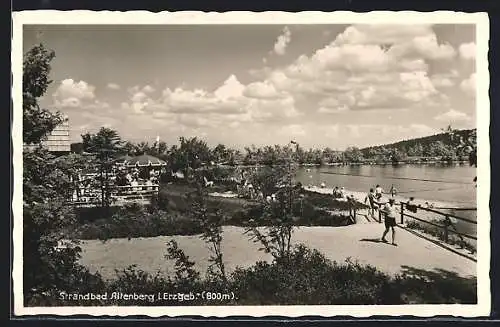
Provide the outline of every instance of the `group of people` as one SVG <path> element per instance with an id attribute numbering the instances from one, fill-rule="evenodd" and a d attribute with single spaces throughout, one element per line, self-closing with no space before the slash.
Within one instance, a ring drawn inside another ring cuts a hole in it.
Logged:
<path id="1" fill-rule="evenodd" d="M 136 167 L 131 170 L 124 169 L 118 170 L 116 177 L 116 185 L 121 186 L 131 186 L 135 187 L 131 190 L 139 190 L 140 187 L 144 186 L 148 187 L 152 187 L 159 184 L 160 177 L 161 171 L 157 169 L 151 169 L 142 172 Z"/>
<path id="2" fill-rule="evenodd" d="M 381 210 L 385 217 L 384 221 L 385 223 L 385 229 L 381 238 L 382 241 L 386 243 L 388 242 L 386 237 L 390 229 L 392 231 L 392 244 L 396 246 L 395 237 L 396 232 L 395 230 L 397 213 L 396 208 L 394 196 L 396 195 L 397 191 L 393 184 L 391 187 L 390 192 L 391 196 L 388 201 L 384 204 L 382 201 L 383 194 L 385 193 L 383 189 L 378 183 L 375 188 L 371 188 L 366 197 L 364 203 L 368 203 L 369 207 L 369 212 L 373 219 L 375 217 L 375 213 L 377 210 Z M 379 207 L 384 206 L 381 208 Z"/>

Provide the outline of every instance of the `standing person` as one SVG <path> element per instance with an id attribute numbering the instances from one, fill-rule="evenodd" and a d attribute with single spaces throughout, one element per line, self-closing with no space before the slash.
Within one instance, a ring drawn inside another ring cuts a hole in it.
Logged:
<path id="1" fill-rule="evenodd" d="M 392 229 L 392 245 L 397 246 L 395 242 L 395 237 L 396 215 L 396 210 L 395 201 L 392 197 L 384 207 L 385 217 L 385 230 L 383 234 L 381 240 L 384 242 L 388 242 L 385 238 L 390 229 Z"/>
<path id="2" fill-rule="evenodd" d="M 397 194 L 397 190 L 394 186 L 394 184 L 391 185 L 390 193 L 392 198 L 395 198 L 393 197 Z"/>
<path id="3" fill-rule="evenodd" d="M 370 206 L 369 211 L 370 213 L 372 218 L 375 218 L 375 211 L 378 207 L 378 205 L 375 196 L 375 192 L 373 188 L 371 188 L 369 192 L 365 198 L 364 203 L 366 204 L 368 201 Z"/>
<path id="4" fill-rule="evenodd" d="M 382 197 L 382 193 L 383 195 L 384 191 L 380 185 L 378 184 L 377 183 L 375 190 L 375 195 L 377 200 L 380 200 Z"/>

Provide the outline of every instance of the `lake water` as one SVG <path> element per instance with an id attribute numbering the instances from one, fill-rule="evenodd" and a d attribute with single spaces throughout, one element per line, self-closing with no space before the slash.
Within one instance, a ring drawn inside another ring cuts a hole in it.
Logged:
<path id="1" fill-rule="evenodd" d="M 436 207 L 471 208 L 476 208 L 476 189 L 473 180 L 476 175 L 476 168 L 463 164 L 459 165 L 441 164 L 408 164 L 399 166 L 387 165 L 333 166 L 323 167 L 301 167 L 297 173 L 296 180 L 306 186 L 311 184 L 317 186 L 324 182 L 328 188 L 343 187 L 350 191 L 367 192 L 378 184 L 388 193 L 392 185 L 397 189 L 399 197 L 413 197 L 420 202 L 425 201 L 436 204 Z M 461 210 L 438 210 L 442 212 L 477 221 L 477 211 Z M 456 226 L 459 231 L 474 235 L 476 231 L 476 225 L 461 221 L 455 221 Z"/>
<path id="2" fill-rule="evenodd" d="M 386 165 L 333 166 L 323 167 L 301 167 L 297 173 L 296 179 L 304 185 L 319 185 L 323 182 L 330 188 L 337 186 L 353 191 L 368 192 L 373 187 L 379 183 L 388 193 L 392 184 L 398 190 L 398 194 L 402 196 L 412 196 L 416 199 L 451 203 L 466 207 L 476 207 L 476 189 L 473 180 L 476 175 L 476 168 L 463 164 L 458 165 L 440 164 L 409 164 L 400 166 Z"/>

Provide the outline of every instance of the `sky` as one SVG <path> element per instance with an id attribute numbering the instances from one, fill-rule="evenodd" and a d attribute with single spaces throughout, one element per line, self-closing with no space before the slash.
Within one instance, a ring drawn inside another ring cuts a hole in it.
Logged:
<path id="1" fill-rule="evenodd" d="M 211 145 L 221 143 L 237 148 L 252 145 L 288 144 L 292 139 L 304 147 L 342 149 L 351 146 L 364 147 L 434 134 L 451 124 L 455 128 L 476 128 L 476 92 L 475 88 L 476 54 L 474 25 L 336 25 L 35 25 L 25 25 L 23 39 L 24 53 L 39 42 L 55 51 L 51 74 L 53 82 L 40 102 L 43 107 L 64 113 L 70 120 L 72 142 L 80 141 L 83 133 L 96 131 L 103 126 L 116 129 L 125 140 L 154 142 L 157 136 L 170 145 L 177 143 L 180 136 L 198 136 Z"/>

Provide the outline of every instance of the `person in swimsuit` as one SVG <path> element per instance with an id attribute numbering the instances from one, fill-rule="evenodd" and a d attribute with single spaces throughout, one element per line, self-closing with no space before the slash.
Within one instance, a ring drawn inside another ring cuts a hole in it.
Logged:
<path id="1" fill-rule="evenodd" d="M 364 203 L 367 204 L 365 203 L 369 202 L 370 207 L 369 211 L 373 219 L 375 216 L 375 211 L 378 207 L 377 201 L 375 197 L 375 192 L 373 188 L 371 188 L 365 199 Z"/>
<path id="2" fill-rule="evenodd" d="M 397 190 L 394 186 L 394 184 L 391 185 L 390 193 L 392 198 L 395 198 L 393 197 L 397 194 Z"/>
<path id="3" fill-rule="evenodd" d="M 382 195 L 384 192 L 381 186 L 377 184 L 375 190 L 375 195 L 377 200 L 380 200 L 382 197 Z"/>
<path id="4" fill-rule="evenodd" d="M 392 229 L 392 244 L 396 246 L 398 245 L 395 242 L 395 237 L 396 231 L 395 233 L 396 219 L 396 211 L 395 200 L 391 198 L 384 208 L 385 218 L 385 230 L 383 234 L 381 239 L 383 242 L 387 242 L 386 238 L 385 238 L 390 229 Z"/>

